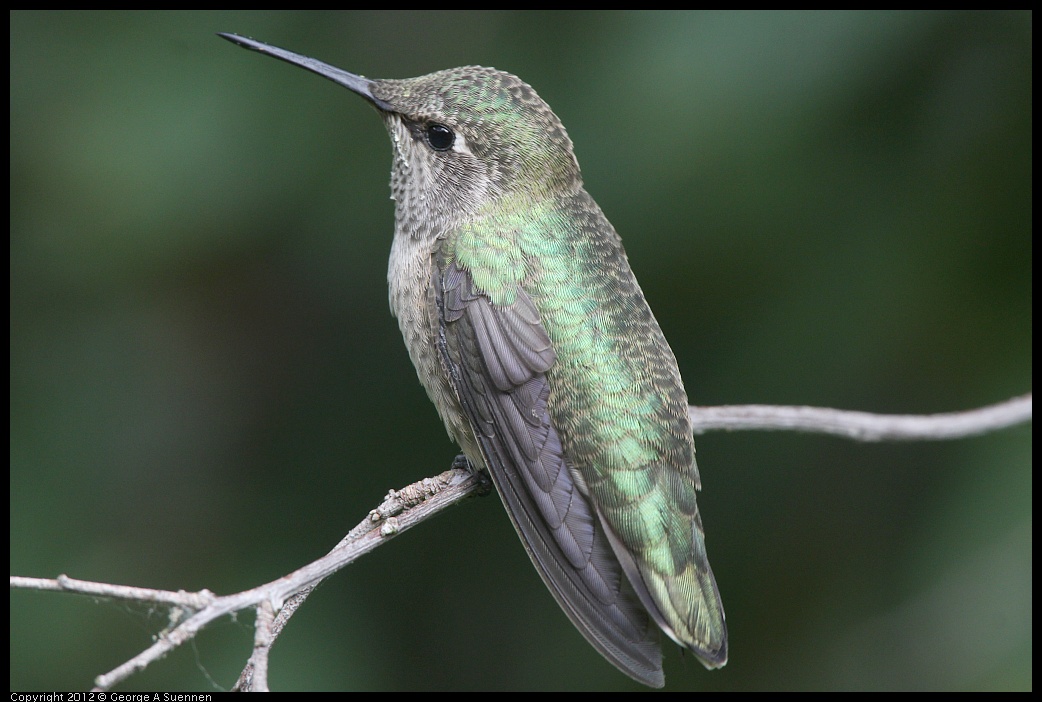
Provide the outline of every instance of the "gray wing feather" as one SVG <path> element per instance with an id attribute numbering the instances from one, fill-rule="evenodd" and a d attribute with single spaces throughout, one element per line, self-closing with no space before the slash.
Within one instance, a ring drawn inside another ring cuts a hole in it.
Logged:
<path id="1" fill-rule="evenodd" d="M 574 479 L 547 410 L 550 390 L 546 374 L 557 358 L 532 299 L 519 287 L 511 305 L 496 305 L 475 286 L 469 273 L 450 262 L 440 274 L 436 265 L 433 282 L 439 314 L 441 354 L 464 412 L 472 426 L 480 452 L 511 518 L 538 572 L 568 616 L 595 648 L 627 674 L 646 684 L 659 687 L 664 684 L 657 628 L 633 590 L 592 507 Z"/>

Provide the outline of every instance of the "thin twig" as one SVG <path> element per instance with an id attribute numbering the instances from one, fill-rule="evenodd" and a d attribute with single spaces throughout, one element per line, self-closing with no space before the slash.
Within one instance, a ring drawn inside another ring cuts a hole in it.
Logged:
<path id="1" fill-rule="evenodd" d="M 65 575 L 60 575 L 54 579 L 47 579 L 15 576 L 11 576 L 11 588 L 64 592 L 88 595 L 101 598 L 146 602 L 173 606 L 195 611 L 203 608 L 215 599 L 217 595 L 205 589 L 198 592 L 171 591 L 78 580 Z"/>
<path id="2" fill-rule="evenodd" d="M 268 664 L 270 651 L 274 641 L 272 631 L 272 627 L 275 614 L 270 600 L 264 600 L 257 609 L 257 616 L 255 628 L 255 636 L 254 651 L 250 658 L 250 663 L 253 667 L 253 672 L 250 677 L 254 684 L 252 690 L 256 692 L 269 692 L 267 680 Z"/>
<path id="3" fill-rule="evenodd" d="M 706 407 L 688 407 L 695 435 L 715 430 L 737 431 L 742 430 L 784 430 L 837 435 L 859 441 L 940 440 L 973 436 L 1032 421 L 1032 397 L 1030 393 L 1000 403 L 968 411 L 928 415 L 888 415 L 814 407 L 796 406 L 743 405 Z"/>

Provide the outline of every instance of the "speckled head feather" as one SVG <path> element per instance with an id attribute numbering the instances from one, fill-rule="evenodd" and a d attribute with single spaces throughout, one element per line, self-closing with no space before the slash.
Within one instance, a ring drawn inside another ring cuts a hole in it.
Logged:
<path id="1" fill-rule="evenodd" d="M 486 67 L 469 66 L 440 71 L 417 78 L 373 81 L 372 92 L 403 118 L 414 123 L 444 123 L 464 139 L 472 154 L 485 164 L 495 168 L 494 178 L 504 190 L 522 187 L 527 190 L 545 183 L 547 188 L 575 188 L 581 185 L 579 167 L 572 150 L 572 142 L 559 118 L 528 84 L 512 74 Z"/>

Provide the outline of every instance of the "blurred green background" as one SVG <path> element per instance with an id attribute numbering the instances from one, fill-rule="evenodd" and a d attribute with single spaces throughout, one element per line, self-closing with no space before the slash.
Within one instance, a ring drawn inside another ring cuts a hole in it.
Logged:
<path id="1" fill-rule="evenodd" d="M 896 413 L 948 412 L 990 403 L 1031 390 L 1032 15 L 1028 13 L 77 13 L 11 13 L 11 573 L 229 593 L 264 583 L 324 553 L 392 489 L 446 469 L 456 452 L 416 378 L 387 305 L 385 268 L 394 222 L 388 187 L 390 147 L 379 118 L 363 101 L 314 75 L 222 42 L 214 31 L 242 33 L 372 77 L 408 77 L 458 65 L 485 64 L 511 71 L 536 87 L 569 129 L 589 189 L 622 235 L 634 268 L 679 360 L 693 403 L 804 404 Z M 872 445 L 791 433 L 715 433 L 698 438 L 703 520 L 731 631 L 731 663 L 715 673 L 666 645 L 667 689 L 1031 689 L 1032 440 L 1028 426 L 961 441 Z M 638 689 L 587 646 L 540 583 L 495 496 L 466 503 L 368 555 L 320 588 L 274 649 L 271 678 L 275 689 Z M 161 610 L 22 591 L 11 594 L 11 689 L 79 689 L 148 645 L 166 621 Z M 221 623 L 122 689 L 227 690 L 251 647 L 251 617 Z"/>

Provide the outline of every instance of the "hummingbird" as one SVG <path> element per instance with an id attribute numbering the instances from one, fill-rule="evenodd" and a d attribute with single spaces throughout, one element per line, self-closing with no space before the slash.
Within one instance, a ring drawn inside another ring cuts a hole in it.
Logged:
<path id="1" fill-rule="evenodd" d="M 224 32 L 218 35 L 240 46 L 302 67 L 346 88 L 376 107 L 394 146 L 391 185 L 396 223 L 388 267 L 389 301 L 421 383 L 473 470 L 487 470 L 534 567 L 564 612 L 593 647 L 622 672 L 650 687 L 664 686 L 659 629 L 712 670 L 727 661 L 727 628 L 717 585 L 708 561 L 696 495 L 700 487 L 686 393 L 676 360 L 632 272 L 619 235 L 584 186 L 571 141 L 560 119 L 530 86 L 511 73 L 470 65 L 407 79 L 370 79 L 283 49 Z"/>

